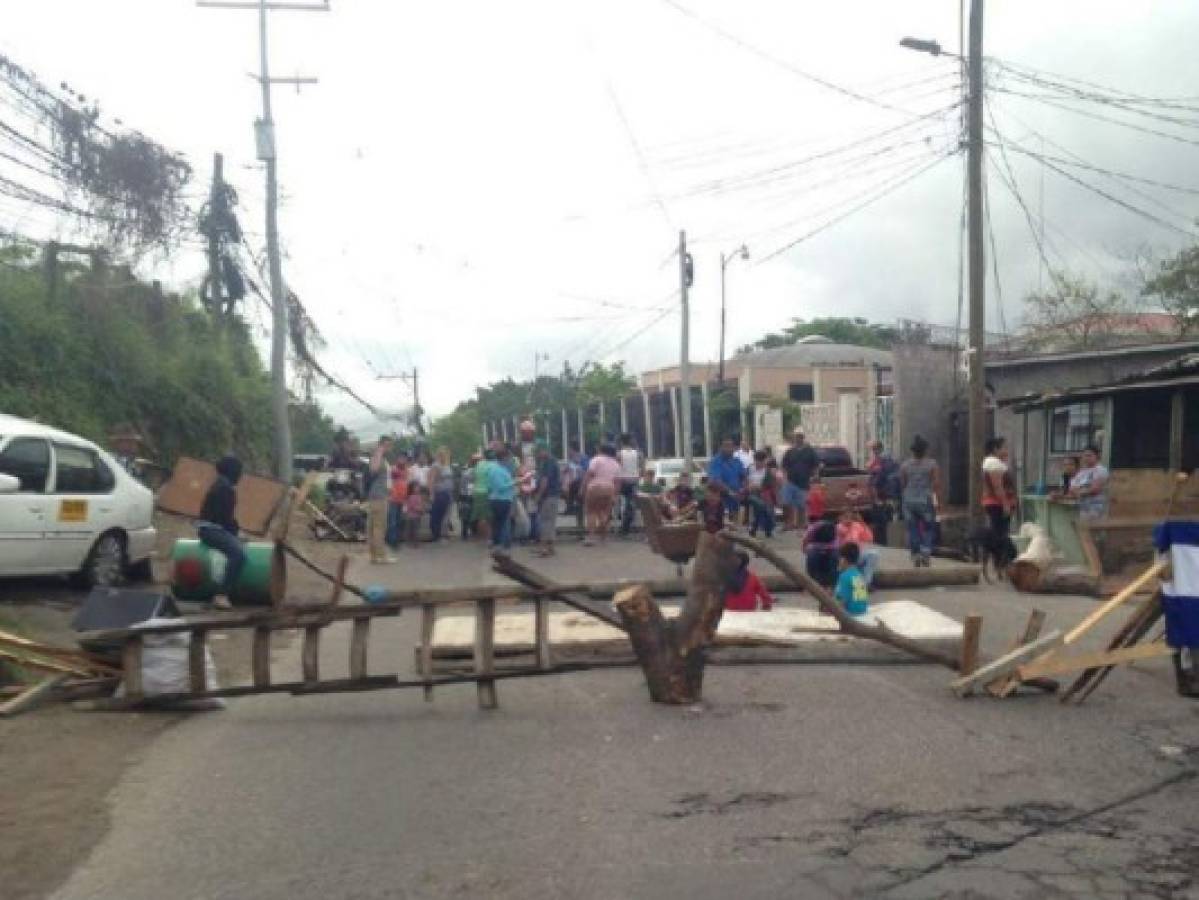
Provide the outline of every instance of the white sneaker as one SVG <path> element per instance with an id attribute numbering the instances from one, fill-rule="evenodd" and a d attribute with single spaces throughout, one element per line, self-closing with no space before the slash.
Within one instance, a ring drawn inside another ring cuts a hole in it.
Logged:
<path id="1" fill-rule="evenodd" d="M 223 596 L 218 596 L 213 598 L 212 603 L 212 608 L 219 610 L 231 610 L 233 607 L 229 599 Z"/>

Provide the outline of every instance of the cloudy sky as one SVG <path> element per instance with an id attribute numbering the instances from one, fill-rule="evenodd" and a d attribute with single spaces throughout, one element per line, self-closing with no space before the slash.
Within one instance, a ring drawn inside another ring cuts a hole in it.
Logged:
<path id="1" fill-rule="evenodd" d="M 955 148 L 960 98 L 957 62 L 901 49 L 904 34 L 937 39 L 957 51 L 960 7 L 954 0 L 799 3 L 780 0 L 439 0 L 333 0 L 331 13 L 272 13 L 271 57 L 275 75 L 317 75 L 316 88 L 276 89 L 286 275 L 327 339 L 326 365 L 383 408 L 407 404 L 402 385 L 376 376 L 418 366 L 426 408 L 445 413 L 482 383 L 544 369 L 624 358 L 633 372 L 674 362 L 678 355 L 677 241 L 685 228 L 694 253 L 693 358 L 716 358 L 721 255 L 747 243 L 751 257 L 728 266 L 729 350 L 797 317 L 855 315 L 885 322 L 907 317 L 951 326 L 957 317 L 962 161 Z M 1054 163 L 1156 222 L 1049 171 L 1024 151 L 1194 189 L 1199 136 L 1199 5 L 1182 0 L 1143 3 L 1010 0 L 988 5 L 986 53 L 1002 62 L 1155 98 L 1189 98 L 1178 105 L 1129 108 L 1067 101 L 995 64 L 988 71 L 993 126 L 1008 142 L 1009 176 L 997 145 L 988 171 L 999 288 L 989 282 L 988 325 L 995 332 L 1018 325 L 1022 296 L 1044 276 L 1027 219 L 1005 182 L 1013 180 L 1038 227 L 1043 214 L 1047 257 L 1105 283 L 1120 284 L 1131 252 L 1144 244 L 1168 253 L 1185 243 L 1199 211 L 1199 195 Z M 256 246 L 262 242 L 263 188 L 250 125 L 258 113 L 256 13 L 199 9 L 189 0 L 40 0 L 7 9 L 0 50 L 53 84 L 63 82 L 101 101 L 105 111 L 189 156 L 202 194 L 215 150 L 225 153 L 227 177 L 240 189 L 242 222 Z M 5 200 L 0 224 L 42 237 L 66 227 L 44 212 Z M 203 260 L 190 248 L 152 268 L 176 287 L 196 283 Z M 321 397 L 346 423 L 364 426 L 370 417 L 352 402 L 326 391 Z M 1173 135 L 1149 134 L 1095 116 Z"/>

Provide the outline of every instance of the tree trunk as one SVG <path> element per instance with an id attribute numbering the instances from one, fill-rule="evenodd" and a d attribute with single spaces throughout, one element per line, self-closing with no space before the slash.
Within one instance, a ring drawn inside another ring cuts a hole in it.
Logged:
<path id="1" fill-rule="evenodd" d="M 723 538 L 705 533 L 700 534 L 686 600 L 679 616 L 672 621 L 665 619 L 649 591 L 644 585 L 627 588 L 616 594 L 613 602 L 629 635 L 634 652 L 644 672 L 651 698 L 656 703 L 689 704 L 701 701 L 706 649 L 712 642 L 724 610 L 725 593 L 738 561 L 731 544 Z"/>

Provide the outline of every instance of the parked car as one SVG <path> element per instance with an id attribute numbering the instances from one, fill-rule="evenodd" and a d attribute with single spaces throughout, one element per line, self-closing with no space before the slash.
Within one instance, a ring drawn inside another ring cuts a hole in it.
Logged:
<path id="1" fill-rule="evenodd" d="M 825 489 L 826 511 L 836 513 L 848 510 L 865 511 L 872 506 L 869 484 L 869 473 L 854 466 L 852 457 L 846 447 L 832 445 L 815 447 L 821 466 L 820 477 Z"/>
<path id="2" fill-rule="evenodd" d="M 0 576 L 75 575 L 88 586 L 117 584 L 127 575 L 148 576 L 157 536 L 152 518 L 154 501 L 151 491 L 131 476 L 112 456 L 88 440 L 29 420 L 0 414 Z"/>
<path id="3" fill-rule="evenodd" d="M 684 470 L 684 458 L 661 458 L 649 461 L 646 465 L 653 470 L 655 481 L 661 484 L 665 490 L 671 490 L 677 485 L 680 475 Z M 702 481 L 706 480 L 706 462 L 698 459 L 693 459 L 693 468 L 692 485 L 698 487 Z"/>

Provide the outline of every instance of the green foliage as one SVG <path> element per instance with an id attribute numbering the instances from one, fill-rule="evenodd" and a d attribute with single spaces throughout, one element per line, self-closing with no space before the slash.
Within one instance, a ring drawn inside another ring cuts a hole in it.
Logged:
<path id="1" fill-rule="evenodd" d="M 1144 296 L 1155 298 L 1177 320 L 1180 337 L 1199 333 L 1199 244 L 1181 250 L 1176 256 L 1159 262 L 1157 274 L 1147 281 L 1142 292 Z"/>
<path id="2" fill-rule="evenodd" d="M 835 343 L 872 347 L 882 349 L 889 349 L 902 338 L 902 332 L 896 327 L 870 322 L 864 318 L 818 317 L 811 320 L 796 318 L 780 332 L 772 332 L 751 344 L 739 348 L 738 353 L 744 353 L 790 345 L 805 337 L 819 334 Z"/>
<path id="3" fill-rule="evenodd" d="M 434 450 L 443 446 L 449 448 L 453 460 L 460 463 L 466 461 L 470 455 L 478 450 L 482 442 L 480 419 L 476 401 L 461 404 L 454 412 L 434 420 L 430 431 L 428 445 Z"/>
<path id="4" fill-rule="evenodd" d="M 1050 274 L 1051 286 L 1048 290 L 1028 293 L 1025 298 L 1025 320 L 1029 346 L 1047 350 L 1076 350 L 1107 346 L 1114 342 L 1123 326 L 1121 316 L 1131 311 L 1132 305 L 1118 292 L 1102 289 L 1084 276 L 1054 270 Z"/>
<path id="5" fill-rule="evenodd" d="M 293 452 L 299 454 L 329 453 L 332 448 L 337 430 L 337 425 L 330 417 L 326 415 L 317 403 L 291 403 L 289 410 L 292 433 Z"/>
<path id="6" fill-rule="evenodd" d="M 635 381 L 625 373 L 622 363 L 610 365 L 591 364 L 576 373 L 567 365 L 560 375 L 542 375 L 534 382 L 516 382 L 511 378 L 477 389 L 477 399 L 458 405 L 459 412 L 469 405 L 474 405 L 477 419 L 495 420 L 530 415 L 540 411 L 551 411 L 600 402 L 610 403 L 629 393 L 635 385 Z"/>
<path id="7" fill-rule="evenodd" d="M 236 317 L 218 329 L 192 298 L 167 295 L 133 277 L 128 269 L 89 269 L 60 262 L 53 295 L 40 266 L 33 266 L 28 250 L 7 247 L 0 256 L 0 410 L 78 433 L 102 444 L 112 427 L 129 422 L 147 439 L 147 451 L 165 465 L 184 454 L 208 459 L 229 451 L 239 453 L 251 469 L 267 467 L 271 441 L 269 380 L 243 322 Z"/>

